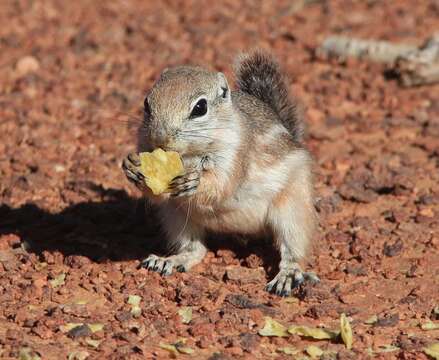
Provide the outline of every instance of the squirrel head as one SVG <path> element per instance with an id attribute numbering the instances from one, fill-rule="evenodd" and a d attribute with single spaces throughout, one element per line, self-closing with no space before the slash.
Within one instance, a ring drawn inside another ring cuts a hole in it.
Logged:
<path id="1" fill-rule="evenodd" d="M 219 133 L 231 121 L 232 105 L 230 90 L 228 83 L 223 73 L 209 71 L 199 67 L 183 66 L 167 69 L 162 72 L 158 80 L 146 96 L 144 103 L 144 120 L 139 132 L 139 147 L 141 151 L 150 151 L 157 147 L 178 152 L 182 155 L 200 155 L 215 146 Z"/>

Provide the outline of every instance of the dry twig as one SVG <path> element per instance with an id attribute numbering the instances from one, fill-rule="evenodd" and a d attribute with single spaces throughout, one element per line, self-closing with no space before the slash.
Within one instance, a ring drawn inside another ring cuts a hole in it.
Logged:
<path id="1" fill-rule="evenodd" d="M 388 64 L 395 72 L 403 86 L 413 86 L 432 83 L 439 82 L 439 34 L 435 34 L 420 47 L 406 44 L 396 44 L 386 41 L 363 40 L 359 39 L 340 36 L 332 36 L 326 39 L 323 43 L 317 50 L 317 55 L 327 57 L 335 57 L 341 60 L 351 57 Z"/>

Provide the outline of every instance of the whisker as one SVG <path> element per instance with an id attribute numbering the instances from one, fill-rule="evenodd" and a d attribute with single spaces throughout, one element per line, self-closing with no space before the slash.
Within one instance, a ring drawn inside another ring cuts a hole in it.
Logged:
<path id="1" fill-rule="evenodd" d="M 177 237 L 178 238 L 182 235 L 186 228 L 189 220 L 191 210 L 192 200 L 193 199 L 189 199 L 188 204 L 186 217 L 184 225 L 182 229 Z"/>
<path id="2" fill-rule="evenodd" d="M 211 137 L 214 135 L 207 133 L 205 133 L 197 131 L 190 132 L 186 131 L 180 131 L 179 134 L 188 135 L 194 135 L 207 137 Z"/>
<path id="3" fill-rule="evenodd" d="M 187 141 L 199 140 L 203 139 L 206 140 L 211 141 L 215 141 L 215 139 L 211 137 L 206 136 L 190 135 L 182 135 L 184 136 L 180 136 L 180 138 Z"/>
<path id="4" fill-rule="evenodd" d="M 180 131 L 179 134 L 189 136 L 194 136 L 205 137 L 214 138 L 213 135 L 210 135 L 198 132 L 199 131 Z"/>
<path id="5" fill-rule="evenodd" d="M 214 138 L 208 135 L 199 134 L 187 133 L 181 133 L 178 135 L 182 135 L 188 137 L 194 137 L 205 138 L 214 139 Z"/>
<path id="6" fill-rule="evenodd" d="M 197 134 L 183 134 L 183 136 L 180 136 L 181 139 L 189 141 L 195 139 L 206 139 L 212 141 L 216 141 L 218 140 L 214 138 L 209 136 Z M 239 142 L 233 142 L 223 141 L 220 143 L 230 146 L 235 146 L 239 144 Z"/>
<path id="7" fill-rule="evenodd" d="M 225 130 L 229 128 L 225 127 L 197 127 L 193 126 L 195 127 L 190 128 L 190 130 L 198 131 L 198 130 L 202 131 L 213 130 Z"/>
<path id="8" fill-rule="evenodd" d="M 112 126 L 122 126 L 126 128 L 129 132 L 135 134 L 142 126 L 142 119 L 133 115 L 117 111 L 112 113 L 102 111 L 94 115 L 106 120 L 107 121 L 111 121 Z"/>

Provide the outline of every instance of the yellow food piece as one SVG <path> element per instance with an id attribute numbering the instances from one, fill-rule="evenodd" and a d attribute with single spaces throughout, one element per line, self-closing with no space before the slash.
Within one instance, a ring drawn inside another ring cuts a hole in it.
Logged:
<path id="1" fill-rule="evenodd" d="M 172 151 L 166 152 L 159 148 L 151 152 L 144 152 L 139 154 L 141 165 L 141 171 L 145 177 L 145 183 L 150 188 L 154 195 L 158 195 L 163 193 L 167 190 L 170 183 L 175 177 L 181 175 L 184 170 L 181 159 L 178 153 Z"/>

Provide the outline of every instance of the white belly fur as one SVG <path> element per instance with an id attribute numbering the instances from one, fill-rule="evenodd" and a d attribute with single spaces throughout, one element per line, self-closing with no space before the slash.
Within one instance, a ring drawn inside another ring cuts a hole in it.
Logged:
<path id="1" fill-rule="evenodd" d="M 241 185 L 234 196 L 221 204 L 217 204 L 210 207 L 198 207 L 193 213 L 192 219 L 199 224 L 209 230 L 216 232 L 251 234 L 256 234 L 261 232 L 265 228 L 267 212 L 274 196 L 282 189 L 288 176 L 288 171 L 282 163 L 276 168 L 272 169 L 268 172 L 257 169 L 252 170 L 249 177 L 251 180 Z"/>
<path id="2" fill-rule="evenodd" d="M 210 206 L 198 206 L 192 212 L 191 220 L 207 229 L 216 232 L 250 234 L 260 233 L 266 226 L 266 217 L 273 200 L 276 195 L 289 186 L 289 178 L 292 172 L 296 171 L 304 166 L 309 161 L 308 156 L 305 152 L 299 151 L 290 154 L 277 164 L 272 167 L 268 170 L 256 164 L 250 166 L 247 176 L 248 180 L 241 185 L 233 196 L 220 204 L 213 204 Z"/>
<path id="3" fill-rule="evenodd" d="M 221 208 L 199 209 L 196 212 L 192 218 L 194 221 L 210 231 L 222 233 L 230 233 L 253 234 L 260 232 L 264 227 L 266 214 L 267 214 L 268 205 L 257 201 L 253 202 L 240 203 L 236 201 L 228 201 L 229 205 Z"/>

